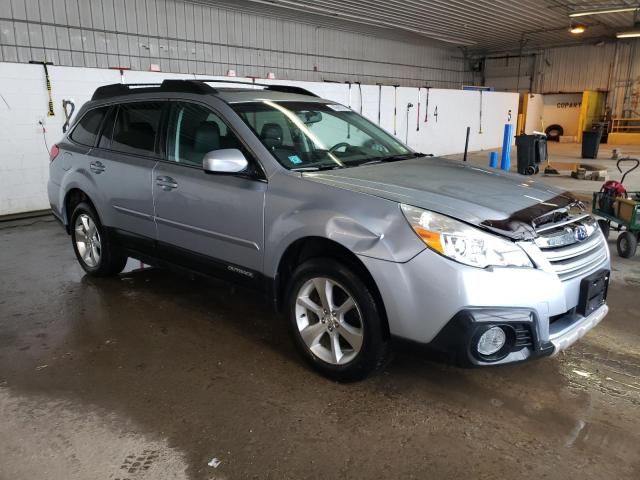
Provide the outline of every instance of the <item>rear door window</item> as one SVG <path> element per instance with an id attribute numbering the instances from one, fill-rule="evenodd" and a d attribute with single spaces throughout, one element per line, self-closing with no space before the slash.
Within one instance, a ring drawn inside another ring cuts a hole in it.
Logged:
<path id="1" fill-rule="evenodd" d="M 93 147 L 95 144 L 98 133 L 104 117 L 109 107 L 100 107 L 88 111 L 78 123 L 71 133 L 70 138 L 75 142 L 86 146 Z"/>
<path id="2" fill-rule="evenodd" d="M 162 112 L 166 102 L 138 102 L 127 104 L 122 104 L 118 107 L 111 137 L 107 141 L 111 150 L 127 153 L 150 156 L 156 156 L 156 144 Z M 109 131 L 104 131 L 107 136 Z"/>

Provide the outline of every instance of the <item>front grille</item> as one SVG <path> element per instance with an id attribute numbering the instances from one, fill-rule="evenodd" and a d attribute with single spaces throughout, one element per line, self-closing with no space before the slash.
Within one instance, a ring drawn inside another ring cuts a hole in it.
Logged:
<path id="1" fill-rule="evenodd" d="M 606 260 L 608 247 L 596 226 L 589 237 L 582 241 L 576 241 L 568 245 L 554 246 L 546 246 L 554 243 L 547 240 L 554 238 L 559 238 L 562 232 L 573 231 L 570 229 L 583 224 L 583 222 L 566 223 L 555 229 L 550 229 L 543 232 L 538 243 L 543 254 L 549 262 L 552 269 L 563 282 L 578 277 L 584 276 L 594 271 Z M 593 219 L 589 217 L 580 219 L 593 223 Z"/>

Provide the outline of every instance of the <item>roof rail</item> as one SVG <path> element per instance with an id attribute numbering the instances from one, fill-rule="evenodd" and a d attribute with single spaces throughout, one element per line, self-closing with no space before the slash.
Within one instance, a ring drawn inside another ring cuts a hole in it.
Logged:
<path id="1" fill-rule="evenodd" d="M 140 93 L 169 92 L 194 93 L 202 94 L 211 93 L 216 93 L 215 89 L 208 85 L 199 81 L 190 79 L 180 80 L 165 80 L 161 83 L 139 83 L 125 84 L 119 83 L 102 86 L 97 88 L 92 96 L 92 100 L 100 100 L 118 96 Z"/>
<path id="2" fill-rule="evenodd" d="M 317 97 L 317 95 L 301 87 L 285 85 L 274 85 L 250 82 L 227 80 L 203 79 L 169 79 L 159 83 L 141 83 L 125 84 L 119 83 L 102 86 L 97 88 L 92 96 L 92 100 L 98 100 L 107 99 L 113 97 L 139 93 L 172 92 L 204 94 L 214 94 L 218 91 L 209 85 L 209 83 L 220 83 L 263 87 L 264 90 L 281 92 L 312 96 Z"/>
<path id="3" fill-rule="evenodd" d="M 252 82 L 228 80 L 204 79 L 198 79 L 197 81 L 208 83 L 215 83 L 232 84 L 264 87 L 264 90 L 298 94 L 317 97 L 317 95 L 310 91 L 301 87 L 286 85 L 268 84 Z"/>

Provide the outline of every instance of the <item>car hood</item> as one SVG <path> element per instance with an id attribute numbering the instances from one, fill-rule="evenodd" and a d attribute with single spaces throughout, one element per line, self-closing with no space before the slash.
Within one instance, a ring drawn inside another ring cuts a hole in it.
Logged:
<path id="1" fill-rule="evenodd" d="M 538 182 L 532 178 L 474 166 L 465 163 L 433 157 L 421 157 L 414 159 L 318 172 L 303 173 L 304 178 L 336 187 L 371 195 L 437 212 L 515 239 L 530 239 L 535 237 L 535 227 L 567 215 L 569 208 L 581 205 L 579 201 L 569 193 Z"/>

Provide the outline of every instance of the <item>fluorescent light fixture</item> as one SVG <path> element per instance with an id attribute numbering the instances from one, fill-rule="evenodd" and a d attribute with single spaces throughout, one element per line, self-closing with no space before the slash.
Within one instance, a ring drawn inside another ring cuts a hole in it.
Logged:
<path id="1" fill-rule="evenodd" d="M 616 34 L 617 39 L 628 38 L 633 38 L 640 37 L 640 30 L 633 30 L 635 31 L 620 32 Z"/>
<path id="2" fill-rule="evenodd" d="M 571 34 L 581 34 L 585 32 L 586 30 L 586 26 L 582 24 L 574 24 L 576 25 L 572 25 L 569 30 Z"/>
<path id="3" fill-rule="evenodd" d="M 582 11 L 576 11 L 569 14 L 569 17 L 577 17 L 594 15 L 605 14 L 627 12 L 631 12 L 639 9 L 637 6 L 635 7 L 623 7 L 603 9 L 586 10 Z"/>

